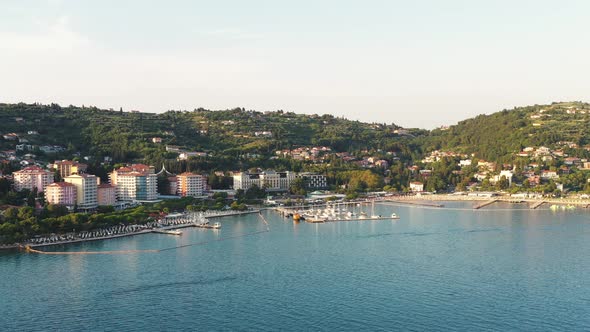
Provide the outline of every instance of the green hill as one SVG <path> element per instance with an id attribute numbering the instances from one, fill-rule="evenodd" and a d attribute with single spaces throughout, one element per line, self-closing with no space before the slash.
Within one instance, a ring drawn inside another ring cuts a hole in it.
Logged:
<path id="1" fill-rule="evenodd" d="M 169 111 L 161 114 L 104 110 L 93 107 L 61 107 L 55 104 L 50 105 L 22 104 L 0 104 L 0 134 L 15 132 L 30 145 L 58 145 L 68 149 L 63 155 L 79 152 L 83 155 L 99 158 L 106 156 L 112 157 L 114 162 L 141 161 L 156 163 L 176 157 L 165 150 L 165 145 L 176 145 L 188 151 L 203 151 L 215 156 L 236 156 L 246 153 L 270 156 L 277 150 L 305 146 L 327 146 L 336 151 L 352 151 L 378 149 L 400 151 L 405 149 L 407 154 L 411 154 L 404 144 L 399 143 L 408 139 L 393 132 L 400 127 L 393 124 L 362 123 L 328 115 L 305 115 L 280 111 L 264 113 L 237 108 L 231 110 L 213 111 L 202 109 L 190 111 Z M 3 149 L 14 149 L 14 141 L 0 140 Z M 162 143 L 152 143 L 152 137 L 161 138 Z M 27 135 L 27 131 L 37 131 L 39 134 Z M 416 136 L 426 131 L 415 131 Z"/>
<path id="2" fill-rule="evenodd" d="M 468 154 L 475 153 L 477 157 L 489 160 L 507 160 L 514 157 L 514 153 L 528 146 L 546 146 L 550 147 L 569 146 L 573 143 L 578 146 L 577 154 L 586 154 L 587 151 L 581 148 L 590 143 L 590 134 L 588 130 L 590 126 L 590 104 L 578 102 L 554 103 L 550 105 L 539 105 L 515 108 L 511 110 L 506 110 L 488 115 L 480 115 L 474 118 L 465 120 L 444 130 L 438 129 L 431 131 L 427 136 L 419 138 L 417 142 L 425 151 L 440 150 L 452 150 Z"/>
<path id="3" fill-rule="evenodd" d="M 395 124 L 365 123 L 327 115 L 307 115 L 281 111 L 265 112 L 248 111 L 241 108 L 217 111 L 198 109 L 191 111 L 168 111 L 161 114 L 110 110 L 87 107 L 29 104 L 0 104 L 0 134 L 15 132 L 34 146 L 57 145 L 68 149 L 63 154 L 47 155 L 48 160 L 58 157 L 70 157 L 75 152 L 101 160 L 108 155 L 115 162 L 141 161 L 156 164 L 175 159 L 177 154 L 166 151 L 165 145 L 175 145 L 187 151 L 203 151 L 216 158 L 223 158 L 228 165 L 236 164 L 238 159 L 245 154 L 259 156 L 260 161 L 269 159 L 278 150 L 306 146 L 327 146 L 335 151 L 352 153 L 393 151 L 405 161 L 415 160 L 433 150 L 449 150 L 469 154 L 473 153 L 480 159 L 507 161 L 513 158 L 515 153 L 528 146 L 547 146 L 555 148 L 563 145 L 579 156 L 587 156 L 588 151 L 582 148 L 590 143 L 590 104 L 576 102 L 521 107 L 468 119 L 446 129 L 397 131 L 401 128 Z M 14 150 L 15 142 L 0 139 L 0 148 Z M 154 137 L 160 138 L 162 143 L 152 143 Z M 29 130 L 39 133 L 29 135 Z M 43 152 L 35 152 L 43 158 Z"/>

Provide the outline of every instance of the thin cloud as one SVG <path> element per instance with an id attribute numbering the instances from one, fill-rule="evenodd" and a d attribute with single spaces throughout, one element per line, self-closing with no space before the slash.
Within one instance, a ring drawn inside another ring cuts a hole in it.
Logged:
<path id="1" fill-rule="evenodd" d="M 49 24 L 44 24 L 37 20 L 35 24 L 39 26 L 39 32 L 35 33 L 27 33 L 8 31 L 0 31 L 0 50 L 7 53 L 38 52 L 48 51 L 55 52 L 70 52 L 75 49 L 88 47 L 92 44 L 88 38 L 73 30 L 70 25 L 68 16 L 60 16 Z"/>
<path id="2" fill-rule="evenodd" d="M 249 40 L 262 39 L 264 35 L 245 31 L 241 29 L 235 28 L 220 28 L 222 29 L 217 29 L 205 31 L 201 34 L 208 36 L 218 37 L 222 38 L 238 40 Z"/>

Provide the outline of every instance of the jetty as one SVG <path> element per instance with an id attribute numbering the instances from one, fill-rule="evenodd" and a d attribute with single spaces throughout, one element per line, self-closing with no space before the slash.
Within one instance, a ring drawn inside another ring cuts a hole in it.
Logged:
<path id="1" fill-rule="evenodd" d="M 377 201 L 377 203 L 385 203 L 389 202 L 402 204 L 419 206 L 434 207 L 441 208 L 445 206 L 443 204 L 428 202 L 417 201 L 419 202 L 413 201 L 397 200 L 391 199 L 387 199 L 382 201 Z"/>
<path id="2" fill-rule="evenodd" d="M 367 217 L 363 218 L 357 217 L 352 217 L 348 219 L 334 219 L 314 218 L 307 218 L 306 217 L 305 222 L 312 223 L 320 223 L 337 222 L 358 221 L 369 221 L 390 220 L 395 220 L 400 219 L 399 216 L 395 215 L 396 216 L 384 217 L 379 216 L 371 217 Z"/>
<path id="3" fill-rule="evenodd" d="M 491 199 L 493 200 L 489 200 L 474 206 L 473 209 L 477 210 L 490 205 L 494 203 L 498 202 L 498 199 Z"/>
<path id="4" fill-rule="evenodd" d="M 203 217 L 207 219 L 216 218 L 245 215 L 250 214 L 258 213 L 262 210 L 258 209 L 253 209 L 255 210 L 240 211 L 236 211 L 220 212 L 213 214 L 205 214 Z"/>
<path id="5" fill-rule="evenodd" d="M 538 202 L 536 202 L 530 205 L 530 209 L 536 209 L 545 203 L 545 202 L 546 201 L 542 200 Z"/>
<path id="6" fill-rule="evenodd" d="M 212 225 L 208 223 L 205 223 L 199 224 L 196 223 L 191 226 L 198 228 L 213 229 L 219 229 L 221 228 L 221 224 L 220 223 L 216 223 Z"/>
<path id="7" fill-rule="evenodd" d="M 182 235 L 182 232 L 177 230 L 173 230 L 159 229 L 153 229 L 152 232 L 155 233 L 166 234 L 171 235 L 175 235 L 179 236 Z"/>

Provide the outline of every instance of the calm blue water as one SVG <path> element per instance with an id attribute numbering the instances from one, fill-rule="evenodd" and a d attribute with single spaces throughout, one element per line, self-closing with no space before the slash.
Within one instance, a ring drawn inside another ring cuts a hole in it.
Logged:
<path id="1" fill-rule="evenodd" d="M 562 212 L 517 210 L 475 211 L 459 210 L 470 205 L 454 203 L 446 205 L 459 209 L 447 210 L 397 206 L 380 206 L 377 212 L 387 215 L 394 211 L 402 218 L 396 221 L 370 221 L 321 224 L 295 224 L 270 212 L 266 212 L 271 232 L 153 254 L 62 256 L 10 253 L 0 254 L 0 330 L 31 331 L 62 330 L 147 331 L 182 330 L 446 330 L 474 331 L 479 330 L 590 330 L 590 211 L 579 210 Z M 74 251 L 95 250 L 152 249 L 218 239 L 265 229 L 257 215 L 223 219 L 221 231 L 185 229 L 182 237 L 154 234 L 63 247 L 52 249 Z"/>

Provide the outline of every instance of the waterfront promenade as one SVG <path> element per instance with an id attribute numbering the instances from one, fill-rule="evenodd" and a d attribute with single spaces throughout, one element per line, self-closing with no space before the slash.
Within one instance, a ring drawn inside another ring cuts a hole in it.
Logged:
<path id="1" fill-rule="evenodd" d="M 46 236 L 32 238 L 22 242 L 10 245 L 0 245 L 0 250 L 5 249 L 15 249 L 27 247 L 32 248 L 94 241 L 105 240 L 137 235 L 152 233 L 156 230 L 167 230 L 191 227 L 197 227 L 215 229 L 215 227 L 200 227 L 208 224 L 207 219 L 228 217 L 256 213 L 261 210 L 236 211 L 217 211 L 195 212 L 187 212 L 175 214 L 171 214 L 158 220 L 149 222 L 145 224 L 124 225 L 114 226 L 102 229 L 97 229 L 87 232 L 74 232 L 58 235 L 54 234 Z"/>
<path id="2" fill-rule="evenodd" d="M 427 195 L 410 195 L 386 197 L 381 201 L 388 201 L 405 203 L 424 202 L 464 201 L 481 202 L 489 202 L 493 201 L 515 203 L 529 203 L 532 209 L 544 204 L 557 205 L 572 205 L 586 208 L 590 206 L 590 199 L 564 198 L 549 198 L 545 197 L 541 198 L 524 198 L 508 196 L 495 196 L 491 197 L 481 196 L 455 195 L 451 194 L 431 194 Z"/>

